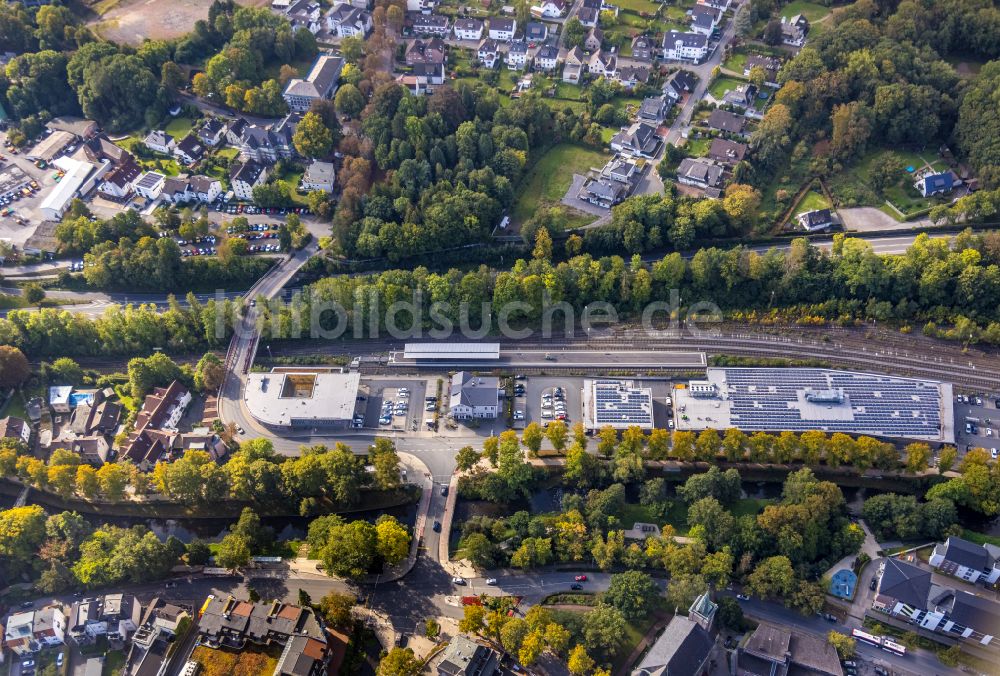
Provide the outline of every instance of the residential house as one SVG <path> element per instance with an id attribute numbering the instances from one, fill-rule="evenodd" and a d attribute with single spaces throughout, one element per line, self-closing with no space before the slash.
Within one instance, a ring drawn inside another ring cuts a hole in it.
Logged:
<path id="1" fill-rule="evenodd" d="M 758 90 L 756 86 L 750 83 L 743 83 L 725 93 L 722 103 L 732 105 L 740 108 L 749 109 L 754 105 Z"/>
<path id="2" fill-rule="evenodd" d="M 327 54 L 321 54 L 317 59 L 306 78 L 294 78 L 289 81 L 284 91 L 283 96 L 290 109 L 294 111 L 303 112 L 308 111 L 313 101 L 327 99 L 331 99 L 336 91 L 343 66 L 343 58 Z"/>
<path id="3" fill-rule="evenodd" d="M 789 19 L 783 16 L 781 20 L 782 38 L 782 42 L 786 45 L 800 47 L 804 45 L 810 28 L 808 20 L 800 14 L 794 16 Z"/>
<path id="4" fill-rule="evenodd" d="M 70 417 L 70 430 L 78 436 L 103 435 L 113 433 L 117 428 L 123 408 L 121 404 L 113 399 L 114 391 L 109 387 L 104 390 L 98 390 L 89 398 L 80 402 L 73 410 Z"/>
<path id="5" fill-rule="evenodd" d="M 406 22 L 410 32 L 417 35 L 435 35 L 446 38 L 450 31 L 450 23 L 448 17 L 435 14 L 418 14 L 408 13 Z"/>
<path id="6" fill-rule="evenodd" d="M 953 189 L 955 185 L 955 176 L 949 171 L 938 173 L 925 173 L 914 183 L 914 187 L 918 190 L 923 197 L 929 197 L 934 195 L 950 193 Z"/>
<path id="7" fill-rule="evenodd" d="M 177 426 L 192 397 L 189 391 L 177 380 L 166 388 L 155 388 L 153 392 L 146 396 L 136 419 L 133 431 L 122 446 L 121 456 L 131 460 L 144 471 L 149 471 L 161 457 L 165 456 L 171 449 L 177 430 Z"/>
<path id="8" fill-rule="evenodd" d="M 322 9 L 320 3 L 313 0 L 296 0 L 290 4 L 285 13 L 294 30 L 304 29 L 315 35 L 322 29 Z"/>
<path id="9" fill-rule="evenodd" d="M 699 674 L 703 673 L 715 646 L 715 640 L 711 632 L 711 627 L 717 607 L 705 593 L 699 596 L 692 605 L 687 616 L 675 615 L 651 647 L 647 650 L 642 659 L 632 670 L 631 676 L 669 676 L 685 674 Z"/>
<path id="10" fill-rule="evenodd" d="M 536 53 L 534 59 L 534 65 L 536 70 L 549 71 L 553 71 L 558 67 L 559 57 L 559 49 L 551 45 L 543 45 Z"/>
<path id="11" fill-rule="evenodd" d="M 73 386 L 51 386 L 49 389 L 49 404 L 54 413 L 69 413 L 71 410 L 71 395 L 73 390 Z"/>
<path id="12" fill-rule="evenodd" d="M 617 58 L 614 53 L 598 50 L 591 55 L 588 64 L 588 69 L 591 74 L 595 76 L 602 76 L 609 80 L 614 78 L 617 73 Z"/>
<path id="13" fill-rule="evenodd" d="M 168 155 L 172 154 L 173 150 L 176 145 L 174 138 L 166 132 L 161 130 L 153 130 L 145 137 L 143 142 L 150 150 Z"/>
<path id="14" fill-rule="evenodd" d="M 461 40 L 478 41 L 482 39 L 484 25 L 483 21 L 473 18 L 467 19 L 456 19 L 453 29 L 456 39 Z"/>
<path id="15" fill-rule="evenodd" d="M 664 93 L 674 101 L 679 101 L 686 94 L 691 92 L 695 89 L 697 82 L 697 78 L 693 73 L 683 70 L 678 70 L 667 81 L 664 85 Z"/>
<path id="16" fill-rule="evenodd" d="M 0 419 L 0 438 L 6 438 L 17 439 L 21 441 L 25 444 L 28 444 L 31 434 L 31 427 L 26 421 L 21 418 L 10 416 Z"/>
<path id="17" fill-rule="evenodd" d="M 793 632 L 785 628 L 760 623 L 748 641 L 737 648 L 733 672 L 735 676 L 758 676 L 762 674 L 809 674 L 813 676 L 843 676 L 843 670 L 836 650 L 822 637 L 811 634 Z"/>
<path id="18" fill-rule="evenodd" d="M 113 641 L 125 641 L 139 626 L 143 610 L 142 606 L 134 595 L 119 593 L 85 599 L 73 603 L 67 624 L 67 633 L 78 644 L 93 644 L 99 637 L 104 636 Z"/>
<path id="19" fill-rule="evenodd" d="M 702 5 L 713 8 L 723 13 L 729 10 L 731 0 L 698 0 L 698 5 Z"/>
<path id="20" fill-rule="evenodd" d="M 441 38 L 435 37 L 427 40 L 416 39 L 408 43 L 404 52 L 404 60 L 407 66 L 412 66 L 418 64 L 443 64 L 446 60 L 446 46 L 444 42 Z"/>
<path id="21" fill-rule="evenodd" d="M 331 9 L 326 16 L 326 21 L 329 31 L 341 38 L 352 37 L 365 38 L 373 29 L 372 15 L 365 9 L 359 8 L 347 3 L 340 3 Z"/>
<path id="22" fill-rule="evenodd" d="M 600 177 L 618 182 L 626 185 L 631 188 L 640 174 L 640 170 L 637 163 L 634 159 L 616 154 L 601 170 Z"/>
<path id="23" fill-rule="evenodd" d="M 248 201 L 252 200 L 253 187 L 265 184 L 269 173 L 267 166 L 252 160 L 240 163 L 235 163 L 230 172 L 230 185 L 235 195 L 239 199 Z"/>
<path id="24" fill-rule="evenodd" d="M 157 597 L 153 599 L 143 610 L 138 629 L 133 636 L 133 644 L 147 649 L 157 637 L 163 636 L 172 639 L 176 634 L 177 629 L 184 618 L 190 618 L 189 613 L 181 607 L 168 603 Z"/>
<path id="25" fill-rule="evenodd" d="M 478 48 L 477 55 L 478 61 L 486 67 L 491 69 L 496 66 L 500 56 L 499 45 L 496 40 L 487 38 L 481 41 Z"/>
<path id="26" fill-rule="evenodd" d="M 65 639 L 66 619 L 60 608 L 54 606 L 45 608 L 16 613 L 8 617 L 4 635 L 4 645 L 19 657 L 25 657 L 45 648 L 62 645 Z"/>
<path id="27" fill-rule="evenodd" d="M 645 98 L 640 106 L 638 113 L 638 119 L 656 126 L 659 126 L 663 121 L 673 102 L 664 95 L 649 97 Z"/>
<path id="28" fill-rule="evenodd" d="M 628 195 L 628 187 L 618 182 L 604 178 L 588 179 L 581 188 L 578 198 L 599 207 L 608 209 L 624 200 Z"/>
<path id="29" fill-rule="evenodd" d="M 204 145 L 208 147 L 214 147 L 220 144 L 225 138 L 226 125 L 223 121 L 215 117 L 210 117 L 202 126 L 197 133 L 198 140 Z"/>
<path id="30" fill-rule="evenodd" d="M 335 171 L 333 163 L 314 160 L 307 168 L 302 179 L 301 188 L 305 191 L 322 191 L 328 193 L 332 193 L 335 182 Z"/>
<path id="31" fill-rule="evenodd" d="M 407 0 L 407 4 L 406 8 L 407 12 L 414 12 L 426 14 L 431 14 L 439 3 L 438 0 Z"/>
<path id="32" fill-rule="evenodd" d="M 649 67 L 638 65 L 627 65 L 619 68 L 614 78 L 618 82 L 627 90 L 631 90 L 640 84 L 647 84 L 651 74 Z"/>
<path id="33" fill-rule="evenodd" d="M 699 33 L 688 32 L 684 33 L 672 30 L 665 32 L 663 40 L 663 55 L 665 60 L 684 61 L 690 61 L 696 64 L 700 63 L 707 55 L 708 47 L 707 36 Z"/>
<path id="34" fill-rule="evenodd" d="M 909 617 L 914 616 L 925 608 L 931 592 L 932 582 L 931 573 L 908 563 L 892 558 L 884 559 L 881 567 L 873 607 L 877 610 L 893 615 L 904 613 Z"/>
<path id="35" fill-rule="evenodd" d="M 723 175 L 723 168 L 704 158 L 684 158 L 677 169 L 677 179 L 679 183 L 704 189 L 717 188 L 721 186 Z"/>
<path id="36" fill-rule="evenodd" d="M 546 24 L 541 22 L 533 21 L 526 24 L 524 32 L 524 40 L 531 43 L 542 43 L 548 38 L 548 28 Z"/>
<path id="37" fill-rule="evenodd" d="M 459 371 L 451 378 L 449 403 L 451 415 L 457 419 L 487 418 L 492 419 L 498 416 L 500 408 L 500 400 L 499 379 L 495 377 L 481 377 L 465 371 Z"/>
<path id="38" fill-rule="evenodd" d="M 713 139 L 708 152 L 707 158 L 717 163 L 731 168 L 744 159 L 748 149 L 747 145 L 745 144 L 721 138 Z"/>
<path id="39" fill-rule="evenodd" d="M 460 634 L 453 637 L 444 651 L 441 659 L 437 666 L 437 676 L 485 676 L 494 673 L 499 670 L 502 656 L 490 647 L 478 643 L 464 635 Z"/>
<path id="40" fill-rule="evenodd" d="M 126 158 L 113 169 L 106 174 L 98 187 L 99 192 L 111 198 L 122 199 L 127 197 L 134 192 L 133 184 L 143 173 L 141 167 L 133 160 L 131 155 L 126 154 Z"/>
<path id="41" fill-rule="evenodd" d="M 748 57 L 743 70 L 744 77 L 750 77 L 751 73 L 754 68 L 760 68 L 764 70 L 765 74 L 764 84 L 774 87 L 778 86 L 777 78 L 782 64 L 781 60 L 775 57 L 757 54 L 751 54 Z"/>
<path id="42" fill-rule="evenodd" d="M 134 182 L 133 186 L 137 194 L 149 200 L 154 200 L 158 198 L 162 191 L 166 179 L 165 175 L 155 172 L 150 171 L 145 173 Z"/>
<path id="43" fill-rule="evenodd" d="M 595 52 L 602 49 L 604 33 L 598 25 L 590 28 L 587 35 L 584 40 L 584 49 L 591 52 Z"/>
<path id="44" fill-rule="evenodd" d="M 830 209 L 818 209 L 797 214 L 796 219 L 800 226 L 805 230 L 811 232 L 830 228 L 833 224 L 833 217 Z"/>
<path id="45" fill-rule="evenodd" d="M 587 7 L 582 7 L 577 14 L 577 18 L 583 26 L 590 28 L 596 27 L 599 22 L 599 9 Z"/>
<path id="46" fill-rule="evenodd" d="M 175 177 L 169 177 L 165 180 L 160 196 L 165 200 L 177 204 L 195 202 L 207 204 L 215 201 L 221 193 L 221 182 L 216 179 L 201 175 L 190 176 L 183 175 Z"/>
<path id="47" fill-rule="evenodd" d="M 133 159 L 131 154 L 127 151 L 111 142 L 107 137 L 102 134 L 89 139 L 82 144 L 81 146 L 88 161 L 96 165 L 98 165 L 106 161 L 116 166 L 129 159 Z"/>
<path id="48" fill-rule="evenodd" d="M 713 129 L 734 134 L 742 134 L 746 121 L 745 117 L 720 109 L 716 109 L 710 115 L 706 122 L 707 126 Z"/>
<path id="49" fill-rule="evenodd" d="M 541 0 L 539 3 L 530 7 L 530 11 L 531 15 L 537 18 L 550 18 L 555 19 L 560 18 L 566 13 L 566 4 L 561 0 Z"/>
<path id="50" fill-rule="evenodd" d="M 587 61 L 587 59 L 582 50 L 578 47 L 574 47 L 567 52 L 565 59 L 562 77 L 562 81 L 574 84 L 579 84 L 582 78 L 583 68 Z"/>
<path id="51" fill-rule="evenodd" d="M 211 648 L 225 648 L 231 650 L 240 650 L 249 645 L 286 645 L 294 637 L 299 636 L 312 639 L 322 644 L 321 657 L 315 658 L 321 665 L 312 665 L 300 672 L 285 672 L 292 673 L 313 674 L 315 666 L 325 666 L 326 652 L 325 632 L 312 610 L 278 601 L 264 602 L 252 602 L 229 598 L 214 597 L 206 603 L 197 626 L 199 644 Z"/>
<path id="52" fill-rule="evenodd" d="M 110 452 L 110 446 L 106 437 L 94 435 L 75 439 L 70 443 L 70 450 L 75 454 L 79 455 L 82 461 L 87 463 L 92 466 L 98 468 L 107 462 Z"/>
<path id="53" fill-rule="evenodd" d="M 653 61 L 655 57 L 654 50 L 654 43 L 653 39 L 646 35 L 638 35 L 633 38 L 631 43 L 632 57 L 635 60 L 649 62 Z"/>
<path id="54" fill-rule="evenodd" d="M 716 9 L 705 5 L 698 5 L 696 4 L 692 10 L 692 20 L 690 28 L 692 32 L 707 36 L 711 36 L 720 22 L 722 17 L 722 13 Z"/>
<path id="55" fill-rule="evenodd" d="M 295 157 L 296 153 L 292 139 L 294 129 L 300 118 L 297 113 L 293 113 L 268 128 L 251 125 L 241 126 L 242 130 L 236 143 L 243 161 L 252 160 L 260 163 L 273 164 L 279 159 L 288 159 Z"/>
<path id="56" fill-rule="evenodd" d="M 228 121 L 226 125 L 225 136 L 226 142 L 234 146 L 239 146 L 244 129 L 251 124 L 244 118 L 238 117 Z"/>
<path id="57" fill-rule="evenodd" d="M 190 165 L 200 161 L 205 152 L 205 147 L 194 134 L 189 134 L 176 144 L 173 150 L 173 154 L 185 164 Z"/>
<path id="58" fill-rule="evenodd" d="M 944 573 L 972 583 L 982 582 L 989 585 L 995 584 L 1000 578 L 1000 547 L 977 544 L 951 535 L 946 541 L 935 546 L 929 559 L 929 564 Z"/>
<path id="59" fill-rule="evenodd" d="M 526 66 L 528 62 L 528 48 L 526 43 L 519 41 L 511 43 L 506 58 L 506 63 L 509 70 L 523 70 Z"/>
<path id="60" fill-rule="evenodd" d="M 505 42 L 513 40 L 516 32 L 517 24 L 516 20 L 512 18 L 500 17 L 491 17 L 488 21 L 488 37 L 493 40 Z"/>
<path id="61" fill-rule="evenodd" d="M 656 128 L 644 122 L 636 122 L 627 129 L 623 129 L 612 138 L 610 144 L 611 150 L 630 156 L 651 159 L 655 157 L 662 145 L 662 140 L 656 135 Z"/>

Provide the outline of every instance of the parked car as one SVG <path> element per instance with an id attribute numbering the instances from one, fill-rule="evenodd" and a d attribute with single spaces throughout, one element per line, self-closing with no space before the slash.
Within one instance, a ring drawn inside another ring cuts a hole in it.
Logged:
<path id="1" fill-rule="evenodd" d="M 63 664 L 64 658 L 64 653 L 60 652 L 57 656 L 56 659 L 56 665 L 61 668 Z"/>
<path id="2" fill-rule="evenodd" d="M 574 580 L 577 582 L 584 582 L 588 580 L 587 575 L 583 574 L 575 576 Z"/>
<path id="3" fill-rule="evenodd" d="M 485 584 L 489 585 L 494 586 L 498 583 L 496 578 L 488 578 L 485 580 Z"/>
<path id="4" fill-rule="evenodd" d="M 584 586 L 578 583 L 573 583 L 570 588 L 573 590 L 582 590 Z"/>
<path id="5" fill-rule="evenodd" d="M 453 577 L 452 579 L 452 583 L 456 585 L 460 585 L 465 586 L 466 582 L 463 578 L 459 577 Z"/>
<path id="6" fill-rule="evenodd" d="M 747 595 L 743 595 L 745 594 L 738 593 L 735 597 L 739 600 L 747 601 L 751 598 Z"/>
<path id="7" fill-rule="evenodd" d="M 446 485 L 447 486 L 442 486 L 441 491 L 441 495 L 445 497 L 448 495 L 448 488 L 450 488 Z"/>
<path id="8" fill-rule="evenodd" d="M 434 533 L 435 532 L 440 532 L 441 530 L 441 525 L 439 521 L 434 521 L 433 526 Z"/>

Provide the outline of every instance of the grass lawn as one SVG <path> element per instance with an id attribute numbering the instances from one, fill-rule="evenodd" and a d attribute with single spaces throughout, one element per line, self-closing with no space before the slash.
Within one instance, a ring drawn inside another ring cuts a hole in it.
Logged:
<path id="1" fill-rule="evenodd" d="M 180 140 L 192 130 L 194 122 L 191 118 L 183 117 L 178 117 L 170 120 L 163 130 L 172 135 L 176 139 Z"/>
<path id="2" fill-rule="evenodd" d="M 522 223 L 531 217 L 542 203 L 558 203 L 564 196 L 572 182 L 573 173 L 584 174 L 589 168 L 603 166 L 609 157 L 606 153 L 574 144 L 562 143 L 552 147 L 535 163 L 526 176 L 522 184 L 518 201 L 515 207 L 513 217 L 515 221 Z"/>
<path id="3" fill-rule="evenodd" d="M 811 23 L 818 21 L 831 12 L 830 8 L 819 4 L 802 0 L 795 0 L 782 8 L 782 17 L 790 18 L 801 13 Z"/>
<path id="4" fill-rule="evenodd" d="M 746 515 L 756 515 L 763 511 L 764 507 L 770 504 L 774 504 L 777 500 L 771 499 L 746 498 L 737 501 L 730 510 L 734 517 L 738 517 Z"/>
<path id="5" fill-rule="evenodd" d="M 744 70 L 749 55 L 743 51 L 735 50 L 730 55 L 723 64 L 723 68 L 732 71 L 742 73 Z"/>
<path id="6" fill-rule="evenodd" d="M 1000 546 L 1000 537 L 988 535 L 965 529 L 962 534 L 962 538 L 975 543 L 984 545 L 989 544 Z"/>
<path id="7" fill-rule="evenodd" d="M 216 152 L 216 156 L 230 160 L 235 159 L 239 154 L 239 150 L 236 148 L 230 147 L 226 147 L 221 149 Z"/>
<path id="8" fill-rule="evenodd" d="M 281 646 L 273 646 L 265 651 L 253 648 L 247 648 L 239 652 L 198 646 L 192 651 L 191 660 L 198 662 L 202 667 L 200 673 L 206 676 L 254 676 L 273 673 L 281 652 Z"/>
<path id="9" fill-rule="evenodd" d="M 102 671 L 102 676 L 115 676 L 120 673 L 125 664 L 126 656 L 122 651 L 111 651 L 106 653 Z"/>
<path id="10" fill-rule="evenodd" d="M 611 139 L 619 132 L 619 128 L 606 127 L 602 127 L 601 130 L 602 141 L 605 143 L 610 143 Z"/>
<path id="11" fill-rule="evenodd" d="M 560 99 L 565 99 L 575 101 L 583 101 L 583 89 L 580 85 L 576 85 L 569 83 L 560 81 L 555 84 L 555 98 Z"/>
<path id="12" fill-rule="evenodd" d="M 721 101 L 727 91 L 736 89 L 740 84 L 745 84 L 744 80 L 723 76 L 716 79 L 709 88 L 709 92 L 717 101 Z"/>
<path id="13" fill-rule="evenodd" d="M 631 10 L 635 12 L 642 13 L 655 14 L 659 7 L 659 5 L 649 0 L 620 0 L 615 4 L 624 10 Z"/>
<path id="14" fill-rule="evenodd" d="M 831 207 L 830 203 L 823 194 L 813 189 L 806 192 L 796 206 L 794 213 L 799 213 L 811 211 L 819 209 L 826 209 Z"/>
<path id="15" fill-rule="evenodd" d="M 4 406 L 0 407 L 0 418 L 4 418 L 8 416 L 12 416 L 20 418 L 24 420 L 29 420 L 25 410 L 26 400 L 22 392 L 19 390 L 14 392 L 10 398 Z"/>
<path id="16" fill-rule="evenodd" d="M 690 155 L 696 157 L 703 157 L 707 154 L 711 144 L 711 139 L 703 138 L 705 139 L 687 139 L 684 148 Z"/>

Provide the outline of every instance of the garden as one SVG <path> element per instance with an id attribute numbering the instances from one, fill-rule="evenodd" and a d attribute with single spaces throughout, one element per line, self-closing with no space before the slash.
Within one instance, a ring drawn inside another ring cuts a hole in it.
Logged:
<path id="1" fill-rule="evenodd" d="M 560 203 L 572 183 L 573 174 L 586 174 L 591 167 L 602 167 L 610 157 L 602 151 L 575 144 L 561 143 L 550 148 L 535 164 L 529 171 L 523 180 L 518 201 L 514 208 L 513 217 L 515 222 L 523 223 L 534 215 L 540 205 Z"/>
<path id="2" fill-rule="evenodd" d="M 194 649 L 190 659 L 201 665 L 200 673 L 204 676 L 257 676 L 261 674 L 270 674 L 274 672 L 282 650 L 282 646 L 271 646 L 265 649 L 245 648 L 239 652 L 221 649 L 214 649 L 203 646 L 199 646 Z"/>

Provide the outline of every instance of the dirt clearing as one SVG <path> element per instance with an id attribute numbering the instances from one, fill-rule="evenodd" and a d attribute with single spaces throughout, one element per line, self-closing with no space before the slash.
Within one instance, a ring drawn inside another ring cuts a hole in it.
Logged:
<path id="1" fill-rule="evenodd" d="M 211 0 L 119 0 L 103 0 L 92 7 L 102 16 L 89 24 L 97 33 L 107 40 L 134 45 L 138 45 L 145 39 L 170 39 L 180 37 L 192 30 L 196 21 L 207 18 Z M 238 0 L 239 4 L 249 6 L 268 6 L 268 0 Z"/>

